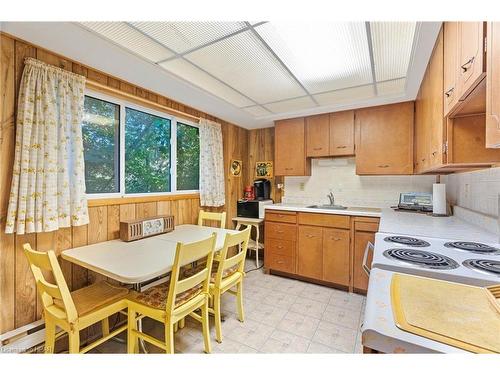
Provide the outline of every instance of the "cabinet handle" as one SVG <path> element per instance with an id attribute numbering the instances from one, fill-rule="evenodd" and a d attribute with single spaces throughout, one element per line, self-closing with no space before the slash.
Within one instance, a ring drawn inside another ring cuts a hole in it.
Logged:
<path id="1" fill-rule="evenodd" d="M 276 233 L 281 234 L 283 233 L 283 230 L 277 230 Z"/>
<path id="2" fill-rule="evenodd" d="M 450 97 L 453 91 L 454 91 L 454 87 L 453 87 L 449 89 L 445 92 L 445 96 L 447 97 Z"/>
<path id="3" fill-rule="evenodd" d="M 368 254 L 371 250 L 372 254 L 374 250 L 374 245 L 370 242 L 368 242 L 366 246 L 363 258 L 362 267 L 365 272 L 370 277 L 371 267 L 368 266 L 367 262 L 368 258 Z"/>
<path id="4" fill-rule="evenodd" d="M 346 146 L 337 146 L 336 148 L 340 149 L 344 149 L 348 147 Z"/>
<path id="5" fill-rule="evenodd" d="M 277 246 L 278 249 L 283 249 L 283 246 L 279 245 L 281 246 Z"/>
<path id="6" fill-rule="evenodd" d="M 279 218 L 283 218 L 285 216 L 282 214 L 278 214 L 278 215 Z"/>
<path id="7" fill-rule="evenodd" d="M 434 156 L 438 153 L 435 151 L 433 153 L 432 151 L 432 156 Z"/>
<path id="8" fill-rule="evenodd" d="M 384 165 L 378 165 L 378 168 L 387 168 L 390 166 L 386 164 Z"/>
<path id="9" fill-rule="evenodd" d="M 316 236 L 310 234 L 306 234 L 307 239 L 308 238 L 312 238 Z"/>
<path id="10" fill-rule="evenodd" d="M 312 149 L 316 151 L 322 150 L 322 147 L 317 147 L 315 148 Z"/>
<path id="11" fill-rule="evenodd" d="M 462 65 L 461 66 L 461 67 L 463 71 L 462 73 L 463 73 L 467 72 L 474 61 L 474 56 L 470 58 L 467 62 Z"/>
<path id="12" fill-rule="evenodd" d="M 283 264 L 285 262 L 281 260 L 279 260 L 275 263 L 279 264 Z"/>
<path id="13" fill-rule="evenodd" d="M 293 168 L 285 168 L 285 170 L 293 170 Z"/>
<path id="14" fill-rule="evenodd" d="M 341 239 L 342 238 L 330 237 L 330 240 L 336 241 L 340 241 Z"/>

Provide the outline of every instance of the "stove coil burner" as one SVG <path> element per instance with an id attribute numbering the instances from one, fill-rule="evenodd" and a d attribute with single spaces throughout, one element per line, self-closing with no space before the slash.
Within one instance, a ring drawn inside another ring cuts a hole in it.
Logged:
<path id="1" fill-rule="evenodd" d="M 500 250 L 491 246 L 485 244 L 474 242 L 456 241 L 458 242 L 447 242 L 444 246 L 461 250 L 482 254 L 489 254 L 496 255 L 500 254 Z"/>
<path id="2" fill-rule="evenodd" d="M 411 237 L 401 236 L 390 236 L 383 239 L 387 242 L 391 242 L 414 247 L 427 247 L 431 245 L 426 241 L 419 239 Z"/>
<path id="3" fill-rule="evenodd" d="M 418 266 L 423 268 L 445 270 L 451 270 L 459 267 L 459 264 L 451 258 L 431 252 L 416 249 L 396 248 L 385 250 L 383 254 L 387 258 L 399 261 L 406 264 Z"/>
<path id="4" fill-rule="evenodd" d="M 495 275 L 500 277 L 500 261 L 483 259 L 467 259 L 462 264 L 467 267 L 473 270 L 484 273 L 489 274 Z"/>

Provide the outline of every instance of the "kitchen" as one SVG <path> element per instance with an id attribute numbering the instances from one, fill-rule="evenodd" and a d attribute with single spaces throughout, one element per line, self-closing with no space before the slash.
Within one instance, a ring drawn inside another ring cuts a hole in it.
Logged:
<path id="1" fill-rule="evenodd" d="M 0 250 L 1 290 L 0 353 L 89 354 L 114 363 L 117 354 L 181 353 L 192 354 L 212 353 L 222 363 L 227 352 L 251 362 L 261 354 L 294 354 L 264 359 L 278 363 L 297 357 L 307 366 L 311 352 L 333 361 L 348 353 L 366 364 L 394 357 L 361 354 L 500 353 L 500 52 L 499 23 L 480 15 L 475 19 L 408 20 L 395 16 L 398 22 L 369 20 L 289 21 L 269 16 L 270 21 L 150 21 L 125 21 L 130 15 L 111 21 L 63 21 L 23 22 L 0 20 L 1 64 Z"/>

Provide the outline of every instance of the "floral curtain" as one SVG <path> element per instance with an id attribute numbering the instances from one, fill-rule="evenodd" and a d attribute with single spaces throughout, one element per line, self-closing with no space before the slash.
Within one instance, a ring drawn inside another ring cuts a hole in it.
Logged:
<path id="1" fill-rule="evenodd" d="M 21 82 L 18 103 L 15 156 L 6 228 L 6 233 L 16 232 L 20 234 L 36 232 L 48 232 L 64 227 L 83 225 L 89 223 L 87 202 L 85 194 L 84 161 L 81 123 L 83 111 L 85 79 L 84 77 L 44 63 L 32 58 L 26 58 Z"/>
<path id="2" fill-rule="evenodd" d="M 200 119 L 199 125 L 200 147 L 200 161 L 199 165 L 200 171 L 200 202 L 201 206 L 219 207 L 225 205 L 225 186 L 223 152 L 223 145 L 221 125 L 218 123 L 204 119 Z"/>

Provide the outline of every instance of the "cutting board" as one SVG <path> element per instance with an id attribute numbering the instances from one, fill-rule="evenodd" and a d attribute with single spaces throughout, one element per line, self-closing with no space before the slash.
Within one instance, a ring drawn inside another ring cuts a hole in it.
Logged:
<path id="1" fill-rule="evenodd" d="M 399 274 L 394 274 L 391 283 L 391 297 L 395 323 L 402 330 L 471 352 L 480 353 L 500 353 L 500 301 L 498 295 L 499 286 L 484 288 L 421 277 Z"/>

